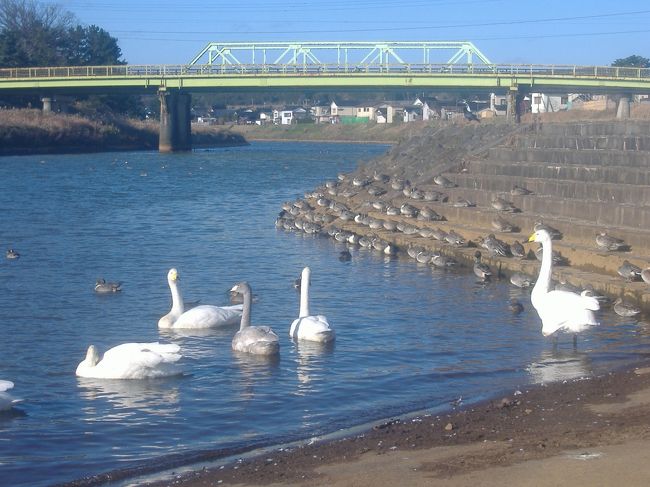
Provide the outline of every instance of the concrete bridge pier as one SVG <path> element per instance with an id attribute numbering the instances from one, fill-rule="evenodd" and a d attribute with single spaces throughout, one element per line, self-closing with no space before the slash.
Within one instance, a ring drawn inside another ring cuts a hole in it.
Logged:
<path id="1" fill-rule="evenodd" d="M 507 108 L 506 115 L 508 119 L 513 120 L 517 123 L 520 123 L 521 119 L 522 109 L 522 103 L 524 95 L 518 88 L 514 87 L 509 90 L 507 94 Z"/>
<path id="2" fill-rule="evenodd" d="M 43 97 L 42 99 L 41 97 L 42 105 L 42 111 L 45 112 L 51 112 L 52 110 L 52 99 L 49 97 Z"/>
<path id="3" fill-rule="evenodd" d="M 630 100 L 628 96 L 621 96 L 618 102 L 617 108 L 616 119 L 630 119 Z"/>
<path id="4" fill-rule="evenodd" d="M 191 140 L 191 94 L 177 91 L 158 90 L 161 105 L 160 114 L 159 152 L 190 151 L 192 147 Z"/>

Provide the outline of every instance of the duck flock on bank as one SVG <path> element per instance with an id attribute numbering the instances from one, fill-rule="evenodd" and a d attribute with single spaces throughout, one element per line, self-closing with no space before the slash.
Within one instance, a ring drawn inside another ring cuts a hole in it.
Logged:
<path id="1" fill-rule="evenodd" d="M 314 191 L 305 193 L 304 199 L 284 203 L 276 221 L 276 227 L 287 231 L 328 236 L 351 247 L 374 249 L 391 256 L 403 251 L 419 263 L 441 268 L 462 266 L 453 250 L 475 247 L 482 249 L 493 259 L 515 259 L 524 261 L 532 258 L 543 263 L 545 248 L 550 249 L 546 254 L 552 266 L 569 266 L 569 260 L 551 247 L 550 241 L 563 239 L 562 232 L 540 220 L 534 221 L 533 230 L 538 236 L 539 247 L 532 249 L 517 240 L 509 242 L 497 237 L 492 233 L 470 240 L 450 226 L 445 216 L 440 214 L 440 205 L 452 208 L 477 206 L 459 195 L 453 203 L 444 190 L 458 186 L 443 175 L 437 175 L 426 188 L 418 188 L 402 177 L 375 173 L 371 176 L 353 176 L 340 173 L 337 181 L 329 181 Z M 522 230 L 503 216 L 522 212 L 504 195 L 492 195 L 489 206 L 498 212 L 490 223 L 493 230 L 501 234 L 517 233 Z M 629 252 L 630 246 L 621 239 L 602 231 L 595 236 L 595 247 L 598 251 L 613 252 Z M 617 273 L 628 282 L 643 280 L 650 283 L 650 266 L 644 270 L 625 260 Z M 488 264 L 482 260 L 481 251 L 472 252 L 474 273 L 481 282 L 489 281 L 495 275 Z M 520 272 L 511 272 L 510 283 L 519 288 L 533 288 L 536 281 L 534 277 Z M 596 297 L 592 289 L 576 290 L 561 282 L 548 285 L 548 291 L 556 290 L 581 294 L 584 290 Z M 509 194 L 524 197 L 535 193 L 523 186 L 514 185 Z M 613 308 L 621 316 L 633 316 L 620 305 Z M 599 305 L 612 304 L 605 296 L 597 296 Z M 435 225 L 438 221 L 444 224 L 445 229 Z M 428 202 L 436 202 L 437 208 L 433 208 Z M 541 235 L 548 235 L 548 239 L 542 239 Z"/>

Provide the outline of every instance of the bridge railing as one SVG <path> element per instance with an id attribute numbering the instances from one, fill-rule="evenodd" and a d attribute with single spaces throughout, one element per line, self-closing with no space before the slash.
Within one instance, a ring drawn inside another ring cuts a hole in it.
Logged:
<path id="1" fill-rule="evenodd" d="M 339 76 L 365 75 L 413 75 L 460 76 L 464 75 L 537 76 L 585 78 L 631 79 L 650 79 L 650 68 L 613 67 L 608 66 L 546 65 L 536 65 L 494 64 L 490 65 L 468 64 L 356 64 L 313 64 L 216 64 L 190 65 L 128 65 L 106 66 L 52 67 L 9 68 L 0 68 L 0 79 L 85 78 L 104 78 L 108 77 L 121 78 L 158 77 L 162 78 L 200 76 Z"/>

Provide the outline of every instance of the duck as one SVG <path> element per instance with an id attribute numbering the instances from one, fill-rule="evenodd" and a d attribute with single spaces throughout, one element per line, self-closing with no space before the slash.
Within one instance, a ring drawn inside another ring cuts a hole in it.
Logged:
<path id="1" fill-rule="evenodd" d="M 533 230 L 535 231 L 540 230 L 544 230 L 548 232 L 552 240 L 558 240 L 562 239 L 563 235 L 559 230 L 551 226 L 546 224 L 541 220 L 537 220 L 534 224 Z"/>
<path id="2" fill-rule="evenodd" d="M 626 280 L 627 282 L 636 281 L 642 278 L 642 272 L 641 268 L 629 262 L 628 260 L 624 260 L 622 265 L 617 269 L 618 274 Z"/>
<path id="3" fill-rule="evenodd" d="M 522 273 L 516 272 L 511 275 L 510 280 L 511 284 L 517 287 L 525 289 L 530 287 L 534 285 L 534 281 L 526 275 Z"/>
<path id="4" fill-rule="evenodd" d="M 435 184 L 441 186 L 445 188 L 453 188 L 457 186 L 458 185 L 444 176 L 439 174 L 434 177 L 433 180 Z"/>
<path id="5" fill-rule="evenodd" d="M 0 380 L 0 412 L 7 411 L 11 409 L 18 403 L 22 401 L 21 399 L 15 399 L 6 391 L 10 390 L 14 388 L 14 382 L 7 380 Z"/>
<path id="6" fill-rule="evenodd" d="M 453 267 L 458 265 L 458 262 L 454 258 L 445 256 L 445 255 L 438 253 L 433 253 L 430 263 L 434 266 L 438 268 L 448 268 Z"/>
<path id="7" fill-rule="evenodd" d="M 181 359 L 180 348 L 177 344 L 162 344 L 158 342 L 152 343 L 125 343 L 114 347 L 106 351 L 101 359 L 97 347 L 91 344 L 88 348 L 85 359 L 80 362 L 76 370 L 76 376 L 85 378 L 104 379 L 145 379 L 178 375 L 183 374 L 177 363 Z"/>
<path id="8" fill-rule="evenodd" d="M 641 277 L 643 281 L 649 284 L 650 284 L 650 267 L 646 267 L 648 268 L 643 269 L 641 273 Z"/>
<path id="9" fill-rule="evenodd" d="M 12 260 L 18 259 L 20 256 L 20 254 L 15 250 L 11 248 L 6 251 L 6 258 Z"/>
<path id="10" fill-rule="evenodd" d="M 240 322 L 240 328 L 232 339 L 231 346 L 234 351 L 266 356 L 277 355 L 280 349 L 278 336 L 269 326 L 251 326 L 252 292 L 250 286 L 245 280 L 234 285 L 230 291 L 243 295 L 243 310 Z"/>
<path id="11" fill-rule="evenodd" d="M 521 196 L 529 195 L 533 193 L 532 191 L 525 187 L 514 185 L 510 192 L 512 195 Z"/>
<path id="12" fill-rule="evenodd" d="M 601 232 L 595 238 L 597 247 L 602 250 L 611 251 L 615 251 L 628 250 L 629 246 L 622 239 L 608 235 L 607 232 Z"/>
<path id="13" fill-rule="evenodd" d="M 615 300 L 613 304 L 614 310 L 619 316 L 628 317 L 633 317 L 641 313 L 641 310 L 637 307 L 629 303 L 624 302 L 620 297 Z"/>
<path id="14" fill-rule="evenodd" d="M 601 309 L 598 300 L 587 295 L 585 290 L 580 294 L 568 291 L 550 290 L 553 260 L 552 259 L 552 237 L 546 229 L 539 229 L 530 236 L 528 241 L 541 243 L 543 251 L 542 256 L 542 261 L 538 278 L 531 294 L 531 301 L 542 322 L 542 334 L 547 337 L 559 330 L 565 330 L 574 333 L 574 345 L 577 341 L 576 334 L 593 325 L 598 325 L 594 311 Z"/>
<path id="15" fill-rule="evenodd" d="M 476 276 L 484 282 L 489 281 L 492 275 L 492 273 L 488 265 L 482 262 L 481 261 L 481 251 L 476 251 L 474 255 L 474 264 L 473 269 Z"/>
<path id="16" fill-rule="evenodd" d="M 177 269 L 173 268 L 168 271 L 167 279 L 172 298 L 172 306 L 170 312 L 159 319 L 158 324 L 158 328 L 171 329 L 202 329 L 235 325 L 241 319 L 243 306 L 242 304 L 227 306 L 200 305 L 190 309 L 186 310 L 182 298 L 178 282 L 180 278 Z"/>
<path id="17" fill-rule="evenodd" d="M 510 247 L 511 252 L 513 256 L 514 257 L 520 259 L 525 259 L 527 254 L 524 247 L 523 246 L 518 240 L 515 240 L 513 244 Z"/>
<path id="18" fill-rule="evenodd" d="M 519 210 L 513 203 L 502 198 L 498 196 L 494 195 L 491 200 L 492 207 L 498 211 L 509 212 L 518 212 Z"/>
<path id="19" fill-rule="evenodd" d="M 492 255 L 500 256 L 504 257 L 508 257 L 512 255 L 509 245 L 505 242 L 501 240 L 496 238 L 494 234 L 489 234 L 484 240 L 483 238 L 482 246 L 488 250 L 491 256 Z"/>
<path id="20" fill-rule="evenodd" d="M 106 282 L 106 280 L 102 278 L 97 279 L 93 290 L 97 293 L 114 293 L 119 292 L 123 289 L 121 289 L 122 282 Z"/>
<path id="21" fill-rule="evenodd" d="M 504 219 L 499 215 L 491 221 L 491 225 L 496 231 L 504 233 L 509 233 L 513 232 L 515 228 L 514 225 Z"/>
<path id="22" fill-rule="evenodd" d="M 305 267 L 302 271 L 301 276 L 302 283 L 307 283 L 301 287 L 299 317 L 292 322 L 289 333 L 291 338 L 299 340 L 305 340 L 324 343 L 329 342 L 335 339 L 335 333 L 328 322 L 326 317 L 322 315 L 311 315 L 309 309 L 309 292 L 311 271 L 309 267 Z"/>

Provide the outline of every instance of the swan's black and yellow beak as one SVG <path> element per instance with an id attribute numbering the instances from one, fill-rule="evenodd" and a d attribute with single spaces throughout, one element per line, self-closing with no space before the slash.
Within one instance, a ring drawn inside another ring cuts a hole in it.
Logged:
<path id="1" fill-rule="evenodd" d="M 535 242 L 535 238 L 536 234 L 534 233 L 528 238 L 527 243 Z"/>

